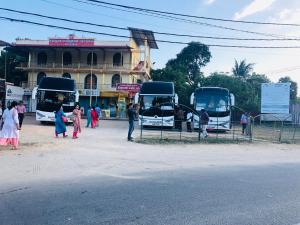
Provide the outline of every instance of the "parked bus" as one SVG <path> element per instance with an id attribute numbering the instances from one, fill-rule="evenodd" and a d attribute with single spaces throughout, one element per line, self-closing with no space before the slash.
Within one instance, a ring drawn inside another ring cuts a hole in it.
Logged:
<path id="1" fill-rule="evenodd" d="M 195 92 L 191 94 L 190 102 L 193 106 L 196 111 L 200 113 L 201 109 L 205 109 L 209 115 L 210 119 L 208 125 L 208 130 L 227 131 L 231 129 L 231 106 L 234 106 L 234 95 L 230 93 L 228 89 L 219 87 L 202 87 L 195 90 Z M 194 115 L 194 128 L 197 129 L 199 128 L 199 116 Z"/>
<path id="2" fill-rule="evenodd" d="M 71 122 L 72 111 L 73 111 L 76 103 L 79 99 L 79 95 L 76 89 L 75 81 L 71 79 L 66 78 L 46 77 L 41 80 L 41 81 L 37 88 L 33 89 L 32 98 L 36 100 L 37 105 L 36 106 L 36 120 L 43 122 L 54 122 L 55 118 L 54 111 L 58 110 L 59 106 L 62 105 L 67 118 Z"/>
<path id="3" fill-rule="evenodd" d="M 135 103 L 140 103 L 139 120 L 139 125 L 150 127 L 156 127 L 160 126 L 173 128 L 175 123 L 174 120 L 174 113 L 175 115 L 174 109 L 176 104 L 178 104 L 178 98 L 175 92 L 174 88 L 174 84 L 171 82 L 164 82 L 156 81 L 154 82 L 147 82 L 143 83 L 139 93 L 136 94 L 135 99 Z"/>

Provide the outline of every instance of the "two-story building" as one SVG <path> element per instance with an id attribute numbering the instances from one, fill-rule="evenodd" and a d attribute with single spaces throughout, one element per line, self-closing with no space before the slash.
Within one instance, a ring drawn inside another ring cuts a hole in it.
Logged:
<path id="1" fill-rule="evenodd" d="M 101 41 L 91 38 L 79 38 L 71 35 L 66 38 L 51 38 L 43 40 L 17 39 L 15 43 L 12 43 L 12 47 L 28 53 L 28 62 L 21 65 L 17 68 L 28 72 L 28 82 L 23 84 L 28 93 L 36 87 L 44 76 L 72 78 L 76 81 L 80 96 L 80 104 L 85 107 L 97 104 L 107 111 L 107 116 L 113 117 L 118 115 L 118 111 L 123 109 L 134 95 L 130 87 L 127 92 L 123 86 L 122 91 L 118 89 L 119 84 L 128 84 L 128 86 L 142 83 L 150 79 L 150 75 L 151 59 L 150 50 L 158 48 L 153 34 L 151 31 L 129 28 L 131 35 L 128 41 Z M 31 107 L 34 112 L 34 102 L 31 102 Z"/>

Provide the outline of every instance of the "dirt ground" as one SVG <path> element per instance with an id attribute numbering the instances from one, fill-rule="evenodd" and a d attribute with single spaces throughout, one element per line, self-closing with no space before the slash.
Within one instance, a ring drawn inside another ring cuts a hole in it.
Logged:
<path id="1" fill-rule="evenodd" d="M 1 167 L 0 180 L 0 184 L 5 184 L 10 186 L 18 183 L 22 183 L 55 179 L 71 179 L 84 176 L 109 176 L 127 179 L 137 179 L 144 174 L 148 172 L 173 171 L 183 169 L 191 169 L 203 167 L 244 166 L 249 166 L 284 163 L 300 163 L 300 146 L 291 144 L 251 143 L 229 144 L 188 144 L 148 145 L 131 142 L 126 141 L 127 131 L 127 121 L 100 121 L 100 125 L 97 129 L 85 128 L 84 127 L 79 139 L 73 140 L 71 137 L 72 126 L 68 126 L 69 138 L 54 138 L 54 127 L 50 125 L 41 125 L 35 121 L 33 117 L 26 117 L 24 125 L 21 132 L 21 142 L 19 150 L 14 151 L 4 147 L 0 147 L 0 163 Z M 139 137 L 139 130 L 137 127 L 133 136 Z"/>

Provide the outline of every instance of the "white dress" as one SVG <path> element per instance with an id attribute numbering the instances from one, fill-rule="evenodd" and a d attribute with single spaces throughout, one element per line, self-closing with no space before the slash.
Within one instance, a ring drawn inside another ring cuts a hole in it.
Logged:
<path id="1" fill-rule="evenodd" d="M 19 124 L 18 114 L 16 109 L 14 108 L 10 109 L 12 110 L 6 109 L 3 114 L 3 118 L 4 124 L 2 129 L 0 133 L 0 145 L 6 145 L 11 144 L 15 146 L 19 145 L 18 144 L 19 138 L 19 131 L 17 128 L 17 124 Z"/>

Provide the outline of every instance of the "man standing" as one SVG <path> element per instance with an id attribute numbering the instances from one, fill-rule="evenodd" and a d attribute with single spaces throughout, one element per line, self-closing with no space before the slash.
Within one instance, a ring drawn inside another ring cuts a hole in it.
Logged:
<path id="1" fill-rule="evenodd" d="M 200 123 L 202 131 L 202 134 L 204 138 L 207 138 L 208 136 L 207 132 L 207 128 L 209 120 L 209 116 L 205 109 L 201 109 L 200 119 Z"/>
<path id="2" fill-rule="evenodd" d="M 132 134 L 134 130 L 134 121 L 137 116 L 138 107 L 136 104 L 134 108 L 132 103 L 129 103 L 127 113 L 128 114 L 129 126 L 127 140 L 129 141 L 133 141 Z"/>
<path id="3" fill-rule="evenodd" d="M 244 112 L 241 117 L 240 122 L 242 126 L 242 135 L 246 134 L 245 133 L 245 132 L 247 125 L 248 121 L 247 114 L 248 113 Z"/>
<path id="4" fill-rule="evenodd" d="M 186 125 L 187 127 L 187 132 L 192 132 L 191 124 L 193 119 L 193 114 L 190 110 L 187 115 Z"/>
<path id="5" fill-rule="evenodd" d="M 20 101 L 17 107 L 18 116 L 19 120 L 19 124 L 20 128 L 22 127 L 23 119 L 24 119 L 24 115 L 26 111 L 25 104 L 24 106 L 23 101 Z"/>
<path id="6" fill-rule="evenodd" d="M 99 126 L 99 121 L 102 116 L 101 109 L 98 104 L 97 104 L 95 108 L 96 111 L 98 116 L 97 127 Z"/>

